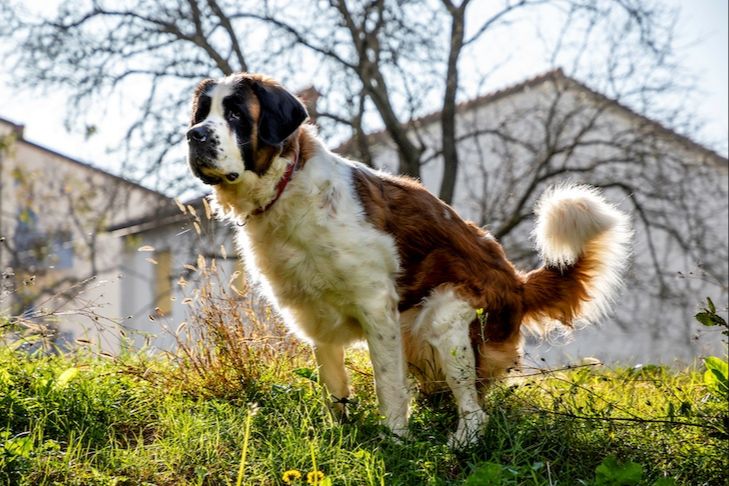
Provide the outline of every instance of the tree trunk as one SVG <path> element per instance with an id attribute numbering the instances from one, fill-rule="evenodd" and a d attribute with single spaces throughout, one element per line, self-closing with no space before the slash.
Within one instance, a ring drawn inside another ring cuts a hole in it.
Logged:
<path id="1" fill-rule="evenodd" d="M 458 154 L 456 142 L 456 97 L 458 89 L 458 61 L 464 40 L 464 17 L 466 1 L 459 8 L 447 7 L 452 17 L 450 41 L 445 90 L 441 115 L 443 170 L 443 176 L 439 196 L 445 203 L 452 204 L 458 169 Z"/>

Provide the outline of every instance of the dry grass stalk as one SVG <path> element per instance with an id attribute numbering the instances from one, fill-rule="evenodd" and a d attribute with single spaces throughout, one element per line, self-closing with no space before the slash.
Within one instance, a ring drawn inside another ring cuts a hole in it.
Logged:
<path id="1" fill-rule="evenodd" d="M 310 354 L 306 347 L 288 334 L 283 324 L 268 305 L 255 295 L 247 281 L 238 272 L 234 272 L 226 283 L 224 271 L 219 270 L 215 260 L 206 259 L 200 255 L 196 271 L 200 283 L 187 301 L 190 309 L 188 321 L 180 325 L 175 333 L 177 351 L 172 355 L 177 365 L 170 377 L 187 391 L 208 396 L 232 396 L 255 387 L 262 375 L 275 375 L 284 369 L 291 370 L 294 363 L 310 360 Z"/>

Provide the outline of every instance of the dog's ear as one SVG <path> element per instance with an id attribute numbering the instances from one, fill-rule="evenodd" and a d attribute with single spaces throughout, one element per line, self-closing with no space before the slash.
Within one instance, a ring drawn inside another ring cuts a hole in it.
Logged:
<path id="1" fill-rule="evenodd" d="M 280 86 L 263 84 L 256 82 L 251 86 L 260 103 L 259 130 L 259 138 L 266 144 L 275 146 L 280 144 L 300 126 L 308 116 L 306 109 L 302 103 L 296 97 Z"/>

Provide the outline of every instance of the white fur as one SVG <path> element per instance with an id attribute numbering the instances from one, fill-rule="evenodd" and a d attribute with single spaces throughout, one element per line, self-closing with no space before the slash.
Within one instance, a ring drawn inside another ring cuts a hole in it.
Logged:
<path id="1" fill-rule="evenodd" d="M 628 216 L 606 201 L 596 189 L 582 185 L 564 185 L 549 189 L 540 199 L 535 208 L 537 223 L 533 234 L 539 251 L 546 265 L 562 268 L 572 265 L 586 251 L 590 251 L 599 263 L 594 273 L 592 282 L 588 290 L 591 300 L 582 306 L 579 320 L 583 323 L 595 322 L 606 314 L 622 281 L 621 276 L 629 261 L 632 232 Z"/>
<path id="2" fill-rule="evenodd" d="M 440 368 L 453 394 L 458 408 L 459 418 L 457 429 L 449 438 L 449 444 L 457 448 L 472 443 L 478 438 L 487 418 L 479 403 L 476 382 L 475 358 L 469 334 L 469 325 L 476 317 L 476 310 L 446 287 L 435 290 L 423 304 L 412 331 L 416 335 L 425 340 L 435 351 L 435 357 L 439 362 L 433 366 Z"/>
<path id="3" fill-rule="evenodd" d="M 238 243 L 246 259 L 247 267 L 275 305 L 279 306 L 293 332 L 314 344 L 322 380 L 331 394 L 338 398 L 347 397 L 348 387 L 342 358 L 344 346 L 363 338 L 367 340 L 375 376 L 377 394 L 382 412 L 390 429 L 401 435 L 406 430 L 409 400 L 406 384 L 406 374 L 397 308 L 398 296 L 395 285 L 399 264 L 395 243 L 392 237 L 375 229 L 365 219 L 363 210 L 355 194 L 352 179 L 352 163 L 336 156 L 319 144 L 316 152 L 294 176 L 276 203 L 266 213 L 248 217 L 238 234 Z M 243 221 L 253 207 L 245 194 L 260 194 L 259 185 L 269 184 L 261 179 L 245 191 L 239 191 L 240 184 L 228 185 L 216 190 L 217 205 L 226 215 Z M 277 168 L 289 162 L 279 158 L 274 164 Z M 224 191 L 234 191 L 235 197 L 227 198 Z"/>

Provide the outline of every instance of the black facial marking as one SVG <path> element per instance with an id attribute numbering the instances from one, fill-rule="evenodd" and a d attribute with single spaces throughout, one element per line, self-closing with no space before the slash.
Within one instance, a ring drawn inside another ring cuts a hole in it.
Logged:
<path id="1" fill-rule="evenodd" d="M 209 113 L 210 109 L 211 99 L 207 94 L 217 83 L 211 79 L 206 79 L 199 83 L 195 90 L 193 97 L 192 116 L 190 126 L 196 125 L 205 119 Z"/>
<path id="2" fill-rule="evenodd" d="M 195 107 L 195 111 L 193 112 L 192 125 L 198 124 L 206 118 L 209 113 L 211 105 L 211 98 L 204 94 L 199 97 Z"/>
<path id="3" fill-rule="evenodd" d="M 242 86 L 237 86 L 235 94 L 225 97 L 222 102 L 224 110 L 224 116 L 231 130 L 235 133 L 238 147 L 241 153 L 245 168 L 247 170 L 255 171 L 255 160 L 251 145 L 251 139 L 253 127 L 253 120 L 251 115 L 245 102 L 245 88 Z"/>
<path id="4" fill-rule="evenodd" d="M 203 173 L 204 168 L 213 168 L 217 155 L 219 140 L 212 130 L 200 124 L 209 114 L 211 107 L 211 98 L 207 93 L 217 83 L 211 79 L 206 79 L 199 83 L 195 90 L 193 98 L 190 128 L 187 133 L 188 145 L 188 162 L 193 174 L 206 184 L 215 185 L 222 182 L 221 178 Z"/>

